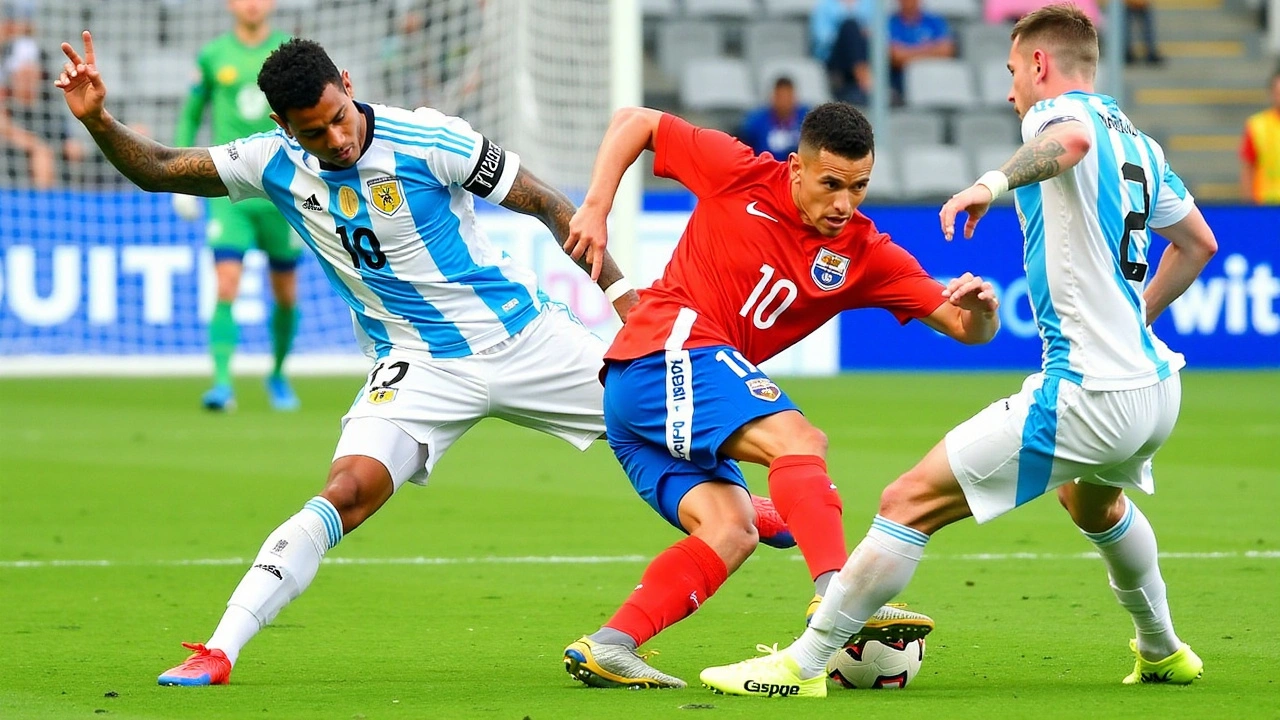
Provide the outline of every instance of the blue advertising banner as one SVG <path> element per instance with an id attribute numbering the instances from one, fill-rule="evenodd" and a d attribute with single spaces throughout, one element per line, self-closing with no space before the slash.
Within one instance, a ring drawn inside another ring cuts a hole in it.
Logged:
<path id="1" fill-rule="evenodd" d="M 880 229 L 912 252 L 929 272 L 943 281 L 969 271 L 993 282 L 1000 294 L 1002 328 L 991 344 L 975 347 L 962 346 L 916 322 L 901 328 L 887 311 L 867 310 L 845 313 L 841 320 L 841 369 L 1016 369 L 1031 372 L 1040 365 L 1041 345 L 1031 311 L 1022 264 L 1023 237 L 1013 207 L 996 207 L 980 224 L 973 240 L 943 241 L 936 207 L 886 207 L 865 209 Z M 1190 367 L 1213 368 L 1280 367 L 1280 278 L 1280 208 L 1209 207 L 1201 208 L 1218 239 L 1219 251 L 1199 278 L 1177 302 L 1156 321 L 1155 330 L 1170 348 L 1185 355 Z M 1152 274 L 1167 243 L 1156 237 L 1151 250 Z"/>

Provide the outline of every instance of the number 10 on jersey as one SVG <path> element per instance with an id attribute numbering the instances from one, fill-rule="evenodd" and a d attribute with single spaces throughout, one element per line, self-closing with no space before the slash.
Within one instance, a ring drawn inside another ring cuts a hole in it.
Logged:
<path id="1" fill-rule="evenodd" d="M 738 313 L 743 317 L 750 316 L 756 328 L 764 330 L 772 327 L 778 318 L 795 300 L 799 291 L 793 281 L 780 277 L 774 282 L 775 268 L 765 263 L 760 269 L 762 276 Z"/>

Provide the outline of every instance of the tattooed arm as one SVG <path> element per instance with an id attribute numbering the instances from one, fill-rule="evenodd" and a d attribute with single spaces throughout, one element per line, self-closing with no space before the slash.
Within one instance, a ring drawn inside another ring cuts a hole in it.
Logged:
<path id="1" fill-rule="evenodd" d="M 962 211 L 967 212 L 968 218 L 964 228 L 964 237 L 971 238 L 978 222 L 987 211 L 995 197 L 1011 189 L 1045 181 L 1065 172 L 1080 162 L 1091 149 L 1091 141 L 1088 131 L 1081 122 L 1070 119 L 1051 125 L 1019 148 L 1000 170 L 987 173 L 971 186 L 952 197 L 943 207 L 940 213 L 941 226 L 946 240 L 952 240 L 956 216 Z"/>
<path id="2" fill-rule="evenodd" d="M 569 235 L 569 223 L 576 210 L 574 204 L 561 192 L 540 180 L 525 168 L 520 167 L 510 190 L 501 205 L 516 212 L 538 218 L 551 232 L 557 243 L 563 246 Z M 607 251 L 603 258 L 603 266 L 597 283 L 601 290 L 607 290 L 616 283 L 624 280 L 623 274 Z M 631 307 L 640 299 L 634 290 L 629 290 L 611 302 L 624 322 Z M 587 273 L 591 273 L 591 264 L 584 256 L 574 262 Z"/>
<path id="3" fill-rule="evenodd" d="M 146 191 L 164 191 L 206 196 L 226 196 L 228 192 L 217 171 L 208 149 L 196 148 L 170 148 L 142 136 L 115 120 L 104 108 L 106 89 L 97 67 L 92 35 L 86 30 L 82 35 L 85 53 L 83 57 L 67 42 L 60 47 L 68 59 L 55 85 L 63 91 L 66 102 L 73 115 L 84 124 L 109 161 L 129 179 Z"/>

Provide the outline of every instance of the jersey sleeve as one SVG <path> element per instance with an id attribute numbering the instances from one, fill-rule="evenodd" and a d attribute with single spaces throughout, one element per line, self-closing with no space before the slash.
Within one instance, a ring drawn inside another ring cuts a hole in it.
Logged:
<path id="1" fill-rule="evenodd" d="M 655 152 L 654 175 L 679 181 L 698 197 L 712 197 L 727 189 L 740 175 L 743 167 L 755 160 L 755 153 L 750 148 L 724 132 L 695 126 L 674 115 L 663 114 L 654 143 Z"/>
<path id="2" fill-rule="evenodd" d="M 892 313 L 899 323 L 905 324 L 911 320 L 930 316 L 946 299 L 941 295 L 945 287 L 926 272 L 915 257 L 902 247 L 890 241 L 886 235 L 879 235 L 880 241 L 868 257 L 867 276 L 877 279 L 866 292 L 864 299 L 867 306 L 884 308 Z"/>
<path id="3" fill-rule="evenodd" d="M 1148 219 L 1148 226 L 1158 229 L 1170 226 L 1180 221 L 1189 214 L 1194 204 L 1194 199 L 1181 179 L 1174 173 L 1169 165 L 1165 161 L 1161 181 L 1158 185 L 1156 196 L 1151 199 L 1152 207 Z"/>
<path id="4" fill-rule="evenodd" d="M 1242 136 L 1241 144 L 1239 154 L 1242 161 L 1249 165 L 1256 165 L 1257 161 L 1257 156 L 1256 147 L 1253 141 L 1252 135 L 1247 125 Z"/>
<path id="5" fill-rule="evenodd" d="M 277 133 L 262 133 L 209 148 L 215 166 L 232 202 L 250 198 L 267 198 L 262 179 L 267 164 L 281 149 L 281 141 Z"/>
<path id="6" fill-rule="evenodd" d="M 1024 143 L 1030 141 L 1050 127 L 1059 123 L 1075 121 L 1084 123 L 1086 128 L 1092 127 L 1092 117 L 1082 103 L 1071 98 L 1058 97 L 1039 102 L 1030 109 L 1023 118 L 1021 130 Z"/>
<path id="7" fill-rule="evenodd" d="M 516 153 L 507 151 L 474 130 L 466 120 L 441 113 L 425 106 L 414 111 L 413 116 L 421 126 L 407 131 L 390 126 L 391 133 L 417 135 L 424 140 L 422 157 L 430 171 L 442 184 L 457 185 L 495 205 L 504 201 L 513 184 L 520 167 L 520 158 Z"/>

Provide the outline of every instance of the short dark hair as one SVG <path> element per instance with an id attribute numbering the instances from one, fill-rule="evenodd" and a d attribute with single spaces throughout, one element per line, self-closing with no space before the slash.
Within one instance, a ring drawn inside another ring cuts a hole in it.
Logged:
<path id="1" fill-rule="evenodd" d="M 1021 40 L 1025 50 L 1027 45 L 1046 44 L 1062 66 L 1064 73 L 1071 75 L 1082 75 L 1092 78 L 1096 73 L 1099 57 L 1099 45 L 1097 31 L 1089 17 L 1074 4 L 1060 3 L 1045 6 L 1026 15 L 1015 24 L 1011 32 L 1011 40 Z"/>
<path id="2" fill-rule="evenodd" d="M 258 75 L 257 83 L 275 114 L 284 120 L 286 111 L 294 109 L 306 109 L 316 106 L 328 85 L 334 84 L 342 89 L 342 75 L 321 45 L 312 40 L 293 38 L 280 45 L 268 56 Z"/>
<path id="3" fill-rule="evenodd" d="M 852 105 L 841 102 L 829 102 L 817 106 L 808 113 L 802 123 L 799 143 L 801 147 L 819 151 L 823 150 L 848 159 L 858 160 L 874 153 L 874 137 L 872 127 L 865 115 Z"/>
<path id="4" fill-rule="evenodd" d="M 774 82 L 774 89 L 785 88 L 794 89 L 794 83 L 791 77 L 785 75 L 781 75 L 776 78 Z"/>

